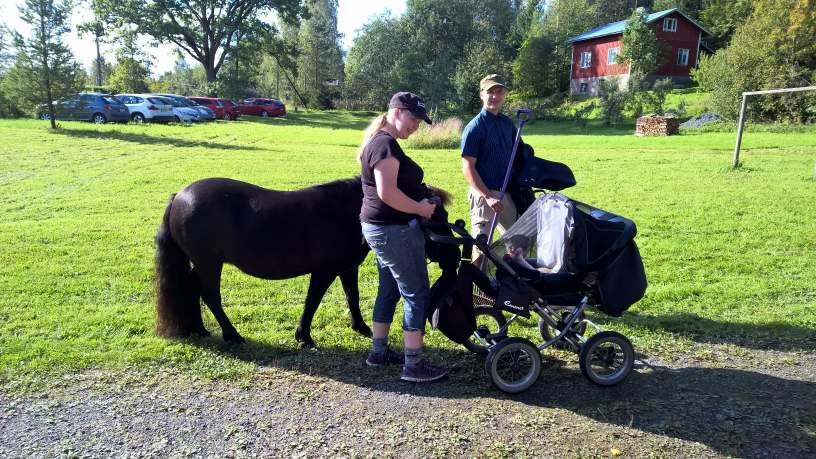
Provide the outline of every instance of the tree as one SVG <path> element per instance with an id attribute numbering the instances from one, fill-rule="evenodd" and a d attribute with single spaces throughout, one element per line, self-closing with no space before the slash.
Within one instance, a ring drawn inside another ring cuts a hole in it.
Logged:
<path id="1" fill-rule="evenodd" d="M 654 0 L 652 4 L 652 11 L 662 11 L 674 8 L 677 8 L 690 17 L 696 20 L 699 16 L 703 6 L 704 0 Z M 728 0 L 732 3 L 735 0 Z"/>
<path id="2" fill-rule="evenodd" d="M 149 92 L 147 81 L 151 73 L 140 60 L 131 58 L 126 56 L 121 56 L 114 67 L 109 79 L 108 84 L 114 92 L 118 93 L 123 92 L 140 93 Z"/>
<path id="3" fill-rule="evenodd" d="M 21 19 L 32 26 L 30 37 L 25 38 L 19 34 L 15 34 L 14 42 L 17 50 L 17 57 L 13 77 L 12 86 L 17 92 L 17 96 L 32 105 L 37 102 L 44 103 L 48 112 L 52 129 L 56 129 L 53 105 L 53 101 L 69 93 L 76 91 L 81 68 L 76 64 L 70 51 L 62 42 L 62 36 L 69 31 L 68 19 L 71 9 L 70 0 L 26 0 L 19 8 Z"/>
<path id="4" fill-rule="evenodd" d="M 752 0 L 707 0 L 705 8 L 701 11 L 700 16 L 701 21 L 713 36 L 705 41 L 715 49 L 717 49 L 727 46 L 735 30 L 749 18 L 752 10 Z"/>
<path id="5" fill-rule="evenodd" d="M 105 64 L 101 54 L 100 43 L 106 35 L 106 27 L 111 21 L 110 15 L 103 9 L 102 4 L 100 0 L 88 0 L 94 15 L 91 20 L 81 24 L 76 28 L 81 37 L 86 34 L 93 34 L 96 50 L 96 59 L 93 67 L 96 86 L 103 86 L 103 72 L 105 68 Z"/>
<path id="6" fill-rule="evenodd" d="M 629 64 L 629 88 L 635 90 L 639 89 L 647 76 L 660 66 L 663 56 L 663 49 L 657 38 L 653 25 L 647 22 L 647 15 L 644 9 L 636 9 L 627 21 L 622 40 L 622 50 L 620 56 L 622 62 Z"/>
<path id="7" fill-rule="evenodd" d="M 274 11 L 280 19 L 286 22 L 297 22 L 304 13 L 300 0 L 99 0 L 105 3 L 104 9 L 112 14 L 119 22 L 136 24 L 137 28 L 136 32 L 148 35 L 160 42 L 173 43 L 202 65 L 208 82 L 214 82 L 227 57 L 236 49 L 236 40 L 243 31 L 254 28 L 261 28 L 274 31 L 273 26 L 258 19 Z"/>
<path id="8" fill-rule="evenodd" d="M 528 36 L 521 46 L 512 66 L 512 70 L 514 85 L 514 91 L 520 98 L 529 98 L 546 97 L 559 89 L 558 81 L 554 75 L 558 66 L 554 61 L 555 57 L 553 42 L 545 35 L 541 25 L 537 25 L 530 32 Z"/>
<path id="9" fill-rule="evenodd" d="M 692 77 L 706 90 L 711 92 L 711 103 L 721 116 L 732 119 L 737 116 L 741 92 L 748 91 L 789 87 L 808 86 L 816 84 L 816 44 L 813 39 L 816 34 L 816 0 L 754 0 L 753 11 L 748 21 L 737 27 L 729 46 L 720 50 L 712 57 L 702 59 L 699 68 L 692 73 Z M 793 121 L 804 121 L 813 118 L 812 108 L 816 106 L 816 95 L 806 93 L 778 95 L 752 100 L 751 106 L 756 117 L 769 120 L 782 118 Z"/>
<path id="10" fill-rule="evenodd" d="M 394 66 L 402 51 L 394 43 L 403 43 L 403 35 L 400 25 L 399 20 L 390 18 L 387 13 L 365 24 L 349 52 L 345 67 L 345 81 L 346 97 L 352 100 L 355 106 L 376 109 L 383 109 L 390 96 L 400 87 Z"/>
<path id="11" fill-rule="evenodd" d="M 298 41 L 300 52 L 297 61 L 298 76 L 302 83 L 302 93 L 310 105 L 317 108 L 331 108 L 333 99 L 339 96 L 338 86 L 343 79 L 343 55 L 339 42 L 341 37 L 337 29 L 337 0 L 311 0 L 308 6 L 309 18 L 301 23 L 298 35 Z"/>

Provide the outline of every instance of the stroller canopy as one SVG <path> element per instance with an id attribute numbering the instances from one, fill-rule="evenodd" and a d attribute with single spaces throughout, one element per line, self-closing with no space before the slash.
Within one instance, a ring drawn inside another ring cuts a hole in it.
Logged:
<path id="1" fill-rule="evenodd" d="M 599 273 L 597 307 L 611 315 L 619 315 L 643 296 L 646 288 L 645 270 L 634 240 L 637 231 L 635 223 L 628 219 L 577 201 L 559 193 L 550 193 L 540 196 L 508 231 L 491 245 L 491 251 L 499 258 L 523 256 L 530 264 L 553 273 L 564 272 L 579 274 L 594 272 Z"/>

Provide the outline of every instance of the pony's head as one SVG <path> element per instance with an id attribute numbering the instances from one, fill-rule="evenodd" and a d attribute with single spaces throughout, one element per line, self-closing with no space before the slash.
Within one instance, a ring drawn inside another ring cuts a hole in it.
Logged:
<path id="1" fill-rule="evenodd" d="M 438 263 L 444 277 L 450 276 L 455 277 L 461 253 L 458 245 L 446 244 L 435 242 L 426 237 L 426 257 L 433 262 Z M 438 204 L 431 218 L 427 223 L 437 233 L 444 236 L 453 236 L 453 233 L 448 226 L 448 213 L 445 208 L 451 201 L 451 195 L 443 189 L 431 186 L 427 186 L 429 199 L 435 199 Z"/>

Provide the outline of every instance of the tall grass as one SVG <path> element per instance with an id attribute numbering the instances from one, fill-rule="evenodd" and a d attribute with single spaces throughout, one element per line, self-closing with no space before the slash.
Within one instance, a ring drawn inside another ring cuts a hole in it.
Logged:
<path id="1" fill-rule="evenodd" d="M 412 136 L 407 139 L 407 144 L 410 148 L 417 149 L 458 149 L 460 145 L 462 126 L 462 122 L 459 118 L 451 117 L 430 125 L 422 123 L 420 127 Z"/>

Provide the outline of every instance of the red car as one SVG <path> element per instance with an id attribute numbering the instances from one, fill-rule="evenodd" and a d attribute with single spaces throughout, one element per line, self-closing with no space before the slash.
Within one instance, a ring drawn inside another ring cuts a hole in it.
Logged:
<path id="1" fill-rule="evenodd" d="M 231 100 L 223 98 L 199 97 L 188 97 L 192 100 L 203 106 L 210 108 L 215 114 L 216 119 L 233 120 L 237 120 L 241 111 L 238 105 L 237 105 Z"/>
<path id="2" fill-rule="evenodd" d="M 274 116 L 282 116 L 286 115 L 286 109 L 284 103 L 276 99 L 262 98 L 249 98 L 244 100 L 240 103 L 241 113 L 244 114 L 255 115 L 263 117 Z"/>

